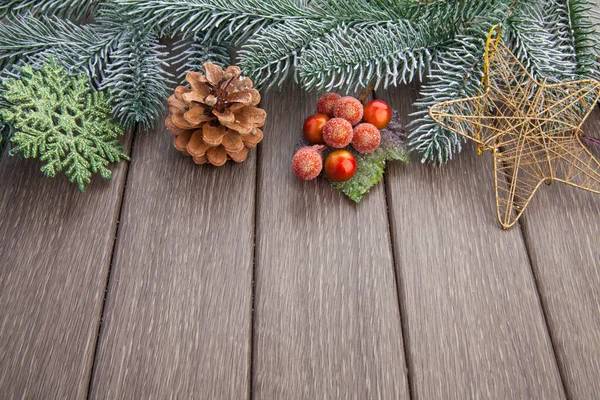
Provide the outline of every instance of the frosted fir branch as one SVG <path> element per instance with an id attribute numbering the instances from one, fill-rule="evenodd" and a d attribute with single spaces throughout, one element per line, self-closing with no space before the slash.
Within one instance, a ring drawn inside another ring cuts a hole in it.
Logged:
<path id="1" fill-rule="evenodd" d="M 180 38 L 175 42 L 172 52 L 174 56 L 167 60 L 169 64 L 177 66 L 177 78 L 178 82 L 183 82 L 186 74 L 191 71 L 203 72 L 202 65 L 206 62 L 211 62 L 222 67 L 226 67 L 231 63 L 228 44 L 224 42 L 218 43 L 212 40 L 196 36 L 189 39 Z"/>
<path id="2" fill-rule="evenodd" d="M 409 82 L 416 76 L 423 77 L 427 71 L 436 48 L 449 39 L 443 29 L 433 33 L 430 28 L 422 26 L 413 26 L 410 22 L 401 20 L 394 23 L 389 22 L 382 24 L 365 24 L 353 27 L 340 26 L 320 38 L 313 40 L 299 57 L 299 75 L 304 87 L 308 89 L 316 88 L 320 89 L 347 88 L 354 90 L 366 86 L 375 76 L 377 80 L 376 87 L 382 86 L 386 88 L 391 85 Z"/>
<path id="3" fill-rule="evenodd" d="M 331 2 L 316 2 L 312 4 L 311 19 L 285 19 L 278 23 L 273 24 L 250 36 L 239 53 L 239 59 L 244 69 L 256 81 L 258 86 L 281 86 L 288 76 L 293 75 L 297 82 L 299 69 L 299 58 L 313 42 L 324 36 L 353 26 L 379 23 L 386 24 L 390 21 L 400 19 L 400 14 L 385 1 L 374 1 L 370 2 L 349 0 Z"/>
<path id="4" fill-rule="evenodd" d="M 445 163 L 456 153 L 461 151 L 465 139 L 453 132 L 445 129 L 430 118 L 428 114 L 429 107 L 440 102 L 480 95 L 481 87 L 480 83 L 483 72 L 483 57 L 486 36 L 492 26 L 504 23 L 511 14 L 514 1 L 489 0 L 484 2 L 474 1 L 465 3 L 464 8 L 456 8 L 453 14 L 455 18 L 459 15 L 467 16 L 457 26 L 457 32 L 454 39 L 444 44 L 443 48 L 437 52 L 426 84 L 421 87 L 420 98 L 413 105 L 420 110 L 413 114 L 418 117 L 408 127 L 410 131 L 408 141 L 410 149 L 421 154 L 421 161 L 439 165 Z"/>
<path id="5" fill-rule="evenodd" d="M 547 0 L 550 6 L 548 12 L 550 23 L 549 28 L 556 36 L 556 48 L 565 54 L 576 65 L 571 79 L 577 79 L 598 76 L 598 47 L 599 43 L 598 32 L 594 27 L 593 16 L 598 14 L 598 6 L 591 0 Z"/>
<path id="6" fill-rule="evenodd" d="M 335 1 L 318 1 L 310 3 L 312 19 L 325 20 L 333 20 L 339 23 L 359 23 L 389 21 L 402 19 L 401 8 L 391 6 L 392 2 L 400 6 L 400 2 L 353 0 L 339 0 Z M 407 3 L 402 5 L 407 8 Z"/>
<path id="7" fill-rule="evenodd" d="M 506 22 L 508 43 L 516 56 L 533 76 L 541 79 L 545 77 L 554 82 L 573 79 L 576 65 L 570 54 L 560 50 L 559 45 L 556 41 L 556 33 L 547 27 L 551 23 L 548 19 L 554 1 L 535 1 L 529 0 L 520 2 Z"/>
<path id="8" fill-rule="evenodd" d="M 431 162 L 438 165 L 446 162 L 456 153 L 461 151 L 464 139 L 455 133 L 445 129 L 430 118 L 428 111 L 429 107 L 440 102 L 479 95 L 481 87 L 480 83 L 483 72 L 483 55 L 485 44 L 485 39 L 463 36 L 456 39 L 453 45 L 444 51 L 440 51 L 437 59 L 433 64 L 428 83 L 422 86 L 419 99 L 413 106 L 422 110 L 415 113 L 418 118 L 409 124 L 410 132 L 408 138 L 409 147 L 420 154 L 422 162 Z"/>
<path id="9" fill-rule="evenodd" d="M 24 14 L 28 13 L 38 16 L 53 16 L 75 20 L 79 20 L 95 14 L 99 7 L 109 0 L 4 0 L 0 5 L 0 19 L 12 14 Z"/>
<path id="10" fill-rule="evenodd" d="M 572 35 L 572 41 L 575 52 L 575 60 L 577 65 L 576 74 L 577 78 L 581 79 L 588 78 L 600 78 L 599 73 L 600 67 L 598 63 L 598 58 L 600 54 L 600 36 L 598 24 L 595 26 L 592 18 L 599 16 L 598 3 L 591 0 L 567 0 L 567 4 L 569 8 L 570 24 Z"/>
<path id="11" fill-rule="evenodd" d="M 320 1 L 316 2 L 306 1 L 274 0 L 269 1 L 243 0 L 224 1 L 220 0 L 177 0 L 168 2 L 157 0 L 116 0 L 126 14 L 148 26 L 155 26 L 163 34 L 182 34 L 185 39 L 193 35 L 212 38 L 214 42 L 228 41 L 235 45 L 243 44 L 240 54 L 240 61 L 245 71 L 259 84 L 266 86 L 279 85 L 292 71 L 296 71 L 299 56 L 310 42 L 342 24 L 350 26 L 370 22 L 387 22 L 400 19 L 405 8 L 422 9 L 423 6 L 415 7 L 413 1 L 361 0 Z"/>
<path id="12" fill-rule="evenodd" d="M 257 33 L 250 38 L 237 54 L 243 70 L 252 78 L 257 86 L 281 86 L 288 76 L 293 75 L 297 81 L 298 63 L 298 57 L 315 39 L 329 31 L 337 25 L 335 21 L 313 21 L 289 20 L 270 26 L 262 31 Z"/>
<path id="13" fill-rule="evenodd" d="M 95 24 L 79 26 L 67 20 L 51 17 L 43 17 L 37 18 L 30 14 L 15 17 L 0 25 L 0 62 L 4 68 L 19 60 L 39 70 L 51 57 L 71 75 L 85 73 L 93 85 L 109 91 L 109 99 L 113 105 L 113 113 L 125 125 L 131 128 L 134 122 L 138 122 L 144 127 L 148 127 L 162 109 L 162 102 L 167 96 L 168 75 L 165 71 L 167 65 L 155 34 L 127 23 L 117 6 L 108 5 L 101 10 Z"/>
<path id="14" fill-rule="evenodd" d="M 37 18 L 30 14 L 26 14 L 9 19 L 0 25 L 0 66 L 4 68 L 20 58 L 24 58 L 50 50 L 67 55 L 71 54 L 69 61 L 74 61 L 72 57 L 79 58 L 78 54 L 87 52 L 89 47 L 101 39 L 94 30 L 89 27 L 80 27 L 69 21 L 56 18 L 49 18 L 45 17 Z"/>
<path id="15" fill-rule="evenodd" d="M 112 112 L 127 128 L 131 128 L 137 123 L 144 129 L 151 127 L 164 108 L 163 100 L 168 97 L 168 86 L 171 82 L 171 75 L 166 72 L 168 64 L 165 60 L 166 54 L 160 44 L 156 35 L 136 26 L 130 26 L 123 34 L 117 46 L 110 56 L 111 61 L 106 68 L 105 77 L 100 86 L 100 90 L 107 90 L 110 102 L 113 106 Z"/>
<path id="16" fill-rule="evenodd" d="M 252 32 L 257 31 L 271 24 L 279 22 L 286 18 L 310 18 L 310 10 L 306 7 L 300 7 L 295 0 L 273 0 L 269 1 L 257 0 L 173 0 L 169 1 L 159 0 L 113 0 L 133 19 L 155 28 L 163 35 L 174 35 L 179 34 L 186 38 L 202 32 L 217 41 L 226 40 L 236 45 L 244 41 Z"/>
<path id="17" fill-rule="evenodd" d="M 33 66 L 39 68 L 47 61 L 50 56 L 54 57 L 57 63 L 66 68 L 69 74 L 86 73 L 92 82 L 99 82 L 102 78 L 102 73 L 108 61 L 110 52 L 121 34 L 121 27 L 114 26 L 110 29 L 101 24 L 79 26 L 67 20 L 51 17 L 43 17 L 37 18 L 30 14 L 16 16 L 8 20 L 4 24 L 0 24 L 0 67 L 6 68 L 19 59 L 25 60 Z"/>

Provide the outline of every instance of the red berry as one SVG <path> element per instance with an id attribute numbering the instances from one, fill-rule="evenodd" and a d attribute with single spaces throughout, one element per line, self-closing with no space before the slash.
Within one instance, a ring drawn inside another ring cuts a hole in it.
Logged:
<path id="1" fill-rule="evenodd" d="M 333 109 L 335 104 L 337 100 L 341 98 L 341 95 L 334 93 L 328 93 L 319 98 L 317 102 L 317 112 L 321 114 L 325 114 L 331 117 L 333 116 Z"/>
<path id="2" fill-rule="evenodd" d="M 323 167 L 323 163 L 321 153 L 324 149 L 325 146 L 319 145 L 314 146 L 308 146 L 300 148 L 294 155 L 292 159 L 292 168 L 295 175 L 302 180 L 310 180 L 316 178 L 320 173 Z"/>
<path id="3" fill-rule="evenodd" d="M 324 125 L 322 132 L 323 138 L 326 144 L 335 148 L 345 148 L 352 140 L 353 134 L 352 125 L 347 120 L 339 118 L 332 118 Z"/>
<path id="4" fill-rule="evenodd" d="M 381 135 L 379 129 L 374 125 L 370 123 L 361 123 L 354 128 L 352 143 L 353 148 L 357 151 L 361 153 L 370 153 L 376 150 L 379 146 L 381 139 Z"/>
<path id="5" fill-rule="evenodd" d="M 355 125 L 359 123 L 363 117 L 363 106 L 361 102 L 357 99 L 350 96 L 346 96 L 339 99 L 335 104 L 333 112 L 335 118 L 341 118 L 345 119 L 353 125 Z"/>
<path id="6" fill-rule="evenodd" d="M 308 117 L 305 121 L 303 127 L 303 132 L 304 136 L 309 143 L 314 144 L 325 144 L 322 134 L 322 130 L 325 124 L 329 121 L 329 117 L 324 114 L 315 114 Z"/>
<path id="7" fill-rule="evenodd" d="M 380 100 L 373 100 L 364 106 L 364 121 L 370 123 L 374 125 L 379 129 L 384 129 L 388 125 L 392 118 L 392 110 L 388 104 Z"/>
<path id="8" fill-rule="evenodd" d="M 346 181 L 353 177 L 356 172 L 357 165 L 355 157 L 348 150 L 338 150 L 329 154 L 325 162 L 325 173 L 329 179 L 335 182 L 341 182 Z"/>

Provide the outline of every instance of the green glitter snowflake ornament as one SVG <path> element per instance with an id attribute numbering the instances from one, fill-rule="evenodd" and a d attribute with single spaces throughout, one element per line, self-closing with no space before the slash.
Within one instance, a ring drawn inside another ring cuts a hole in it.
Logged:
<path id="1" fill-rule="evenodd" d="M 11 154 L 29 158 L 39 158 L 44 164 L 40 169 L 47 177 L 55 177 L 58 172 L 64 172 L 71 182 L 76 182 L 81 192 L 90 181 L 92 173 L 96 173 L 105 179 L 110 179 L 112 173 L 107 167 L 109 163 L 129 159 L 117 138 L 123 134 L 123 128 L 112 120 L 109 115 L 111 108 L 105 99 L 104 93 L 92 90 L 85 75 L 70 77 L 62 67 L 58 66 L 52 58 L 38 72 L 30 66 L 19 67 L 20 79 L 7 79 L 2 85 L 2 95 L 8 107 L 0 111 L 0 120 L 13 126 L 14 132 L 11 138 Z"/>

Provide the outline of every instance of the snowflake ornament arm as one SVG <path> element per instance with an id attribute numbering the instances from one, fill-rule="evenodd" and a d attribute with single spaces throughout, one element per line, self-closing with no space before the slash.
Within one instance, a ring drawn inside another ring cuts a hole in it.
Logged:
<path id="1" fill-rule="evenodd" d="M 76 183 L 82 192 L 91 179 L 92 173 L 96 173 L 105 179 L 110 179 L 111 175 L 108 165 L 128 158 L 117 138 L 123 134 L 123 128 L 111 120 L 109 116 L 111 109 L 102 92 L 91 91 L 85 74 L 70 78 L 63 68 L 51 60 L 37 72 L 30 66 L 21 67 L 21 79 L 9 79 L 3 83 L 3 96 L 9 107 L 0 111 L 0 119 L 13 125 L 15 131 L 11 139 L 12 145 L 11 154 L 18 154 L 25 158 L 38 158 L 45 163 L 41 169 L 47 177 L 54 177 L 58 173 L 63 171 L 70 181 Z"/>

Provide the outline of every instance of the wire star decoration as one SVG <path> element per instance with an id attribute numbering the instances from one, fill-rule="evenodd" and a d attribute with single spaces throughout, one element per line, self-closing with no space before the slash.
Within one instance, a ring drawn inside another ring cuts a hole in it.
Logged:
<path id="1" fill-rule="evenodd" d="M 550 184 L 555 181 L 600 194 L 600 164 L 581 142 L 582 131 L 581 127 L 600 97 L 600 82 L 590 79 L 547 85 L 545 80 L 537 82 L 504 44 L 500 40 L 500 27 L 494 26 L 488 36 L 484 58 L 483 95 L 436 104 L 429 111 L 430 116 L 444 127 L 477 143 L 479 156 L 485 151 L 491 151 L 494 157 L 495 187 L 498 220 L 504 229 L 508 229 L 516 223 L 536 191 L 542 183 Z"/>

